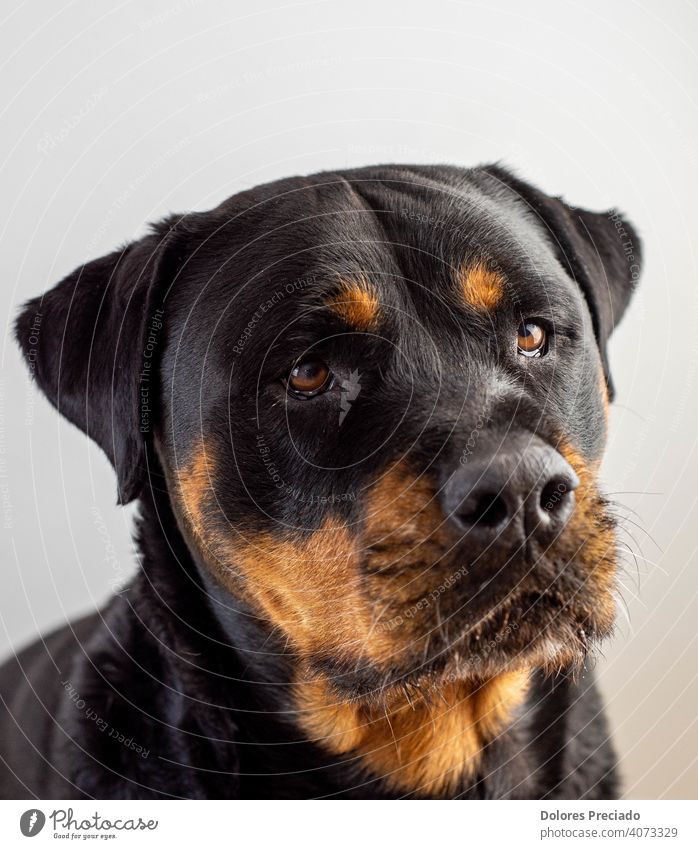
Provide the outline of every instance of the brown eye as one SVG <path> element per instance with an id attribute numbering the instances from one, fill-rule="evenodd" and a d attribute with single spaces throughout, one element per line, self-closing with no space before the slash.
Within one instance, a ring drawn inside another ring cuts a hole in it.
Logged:
<path id="1" fill-rule="evenodd" d="M 547 335 L 545 329 L 535 321 L 531 320 L 526 320 L 519 325 L 517 339 L 518 353 L 526 357 L 538 357 L 544 355 L 547 349 Z"/>
<path id="2" fill-rule="evenodd" d="M 332 372 L 322 360 L 309 360 L 294 367 L 287 378 L 287 387 L 295 397 L 308 398 L 320 394 L 331 387 L 333 380 Z"/>

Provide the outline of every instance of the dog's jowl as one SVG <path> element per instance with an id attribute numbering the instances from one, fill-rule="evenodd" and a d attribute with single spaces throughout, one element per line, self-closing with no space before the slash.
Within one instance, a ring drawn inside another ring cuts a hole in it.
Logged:
<path id="1" fill-rule="evenodd" d="M 211 211 L 169 217 L 132 245 L 83 266 L 21 311 L 15 331 L 38 384 L 58 410 L 100 444 L 114 465 L 121 504 L 138 499 L 139 569 L 131 584 L 99 611 L 46 637 L 6 663 L 0 674 L 1 795 L 20 797 L 300 798 L 319 797 L 605 798 L 618 793 L 613 747 L 593 678 L 593 650 L 613 629 L 617 555 L 613 517 L 597 482 L 613 391 L 606 348 L 637 282 L 640 244 L 627 221 L 619 234 L 617 212 L 592 213 L 546 195 L 499 167 L 475 168 L 383 166 L 283 180 L 238 194 Z"/>

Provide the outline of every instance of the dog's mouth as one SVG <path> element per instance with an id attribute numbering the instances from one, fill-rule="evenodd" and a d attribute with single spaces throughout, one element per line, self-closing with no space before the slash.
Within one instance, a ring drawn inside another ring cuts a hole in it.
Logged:
<path id="1" fill-rule="evenodd" d="M 397 648 L 389 664 L 359 663 L 343 663 L 336 658 L 318 658 L 310 667 L 312 676 L 318 674 L 330 682 L 338 696 L 362 703 L 381 705 L 389 693 L 437 694 L 452 685 L 464 684 L 474 689 L 507 673 L 542 671 L 544 675 L 579 674 L 587 664 L 589 655 L 611 631 L 612 620 L 601 620 L 582 607 L 565 601 L 555 590 L 540 592 L 521 592 L 510 597 L 488 613 L 447 632 L 435 625 L 430 636 L 413 642 L 403 650 Z"/>
<path id="2" fill-rule="evenodd" d="M 376 664 L 372 662 L 344 665 L 334 658 L 330 664 L 320 661 L 319 669 L 330 676 L 336 688 L 358 698 L 379 699 L 381 693 L 396 687 L 416 686 L 421 689 L 438 689 L 449 683 L 486 681 L 506 671 L 541 669 L 546 674 L 579 670 L 601 640 L 611 633 L 613 618 L 613 600 L 606 600 L 595 609 L 590 594 L 583 589 L 573 596 L 553 586 L 542 590 L 524 589 L 513 591 L 493 607 L 476 609 L 463 606 L 458 614 L 445 617 L 441 611 L 424 617 L 416 628 L 413 620 L 388 620 L 395 651 L 387 663 Z"/>
<path id="3" fill-rule="evenodd" d="M 444 674 L 477 680 L 485 680 L 505 670 L 539 667 L 548 673 L 582 667 L 588 654 L 610 629 L 610 623 L 601 622 L 581 599 L 570 599 L 554 588 L 540 590 L 523 590 L 512 594 L 494 608 L 480 615 L 473 624 L 469 623 L 451 639 L 446 638 L 432 660 L 428 673 L 430 677 L 441 678 Z"/>

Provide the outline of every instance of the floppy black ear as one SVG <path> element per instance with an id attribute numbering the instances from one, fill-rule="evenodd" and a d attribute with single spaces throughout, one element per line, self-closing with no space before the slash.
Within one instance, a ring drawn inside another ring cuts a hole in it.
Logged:
<path id="1" fill-rule="evenodd" d="M 45 294 L 26 303 L 16 322 L 15 333 L 36 382 L 59 412 L 89 435 L 107 454 L 117 472 L 119 503 L 127 503 L 138 495 L 146 479 L 146 457 L 156 410 L 157 388 L 157 353 L 164 340 L 164 313 L 160 299 L 163 279 L 170 275 L 173 234 L 170 222 L 163 222 L 144 238 L 106 256 L 83 265 Z"/>
<path id="2" fill-rule="evenodd" d="M 515 193 L 537 217 L 555 248 L 558 258 L 567 272 L 580 285 L 590 310 L 610 396 L 614 395 L 607 354 L 607 340 L 624 313 L 639 280 L 642 261 L 642 245 L 634 228 L 615 210 L 598 213 L 571 206 L 559 197 L 551 197 L 512 175 L 502 167 L 492 166 L 486 171 Z"/>

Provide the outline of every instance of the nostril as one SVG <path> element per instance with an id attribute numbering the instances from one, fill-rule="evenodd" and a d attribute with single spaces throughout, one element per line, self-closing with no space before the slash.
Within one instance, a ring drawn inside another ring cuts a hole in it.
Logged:
<path id="1" fill-rule="evenodd" d="M 498 493 L 487 493 L 477 497 L 474 503 L 464 505 L 459 512 L 461 520 L 470 525 L 494 529 L 504 522 L 508 514 L 507 506 L 503 498 Z"/>
<path id="2" fill-rule="evenodd" d="M 494 453 L 483 453 L 482 457 L 450 471 L 441 489 L 439 496 L 445 515 L 461 534 L 466 533 L 474 545 L 496 543 L 504 548 L 530 539 L 542 544 L 549 543 L 563 531 L 575 510 L 575 491 L 581 483 L 573 468 L 560 453 L 537 437 L 525 434 L 502 443 Z"/>
<path id="3" fill-rule="evenodd" d="M 551 479 L 543 488 L 540 495 L 540 506 L 545 514 L 553 515 L 561 512 L 570 502 L 574 487 L 568 479 L 563 477 Z"/>

